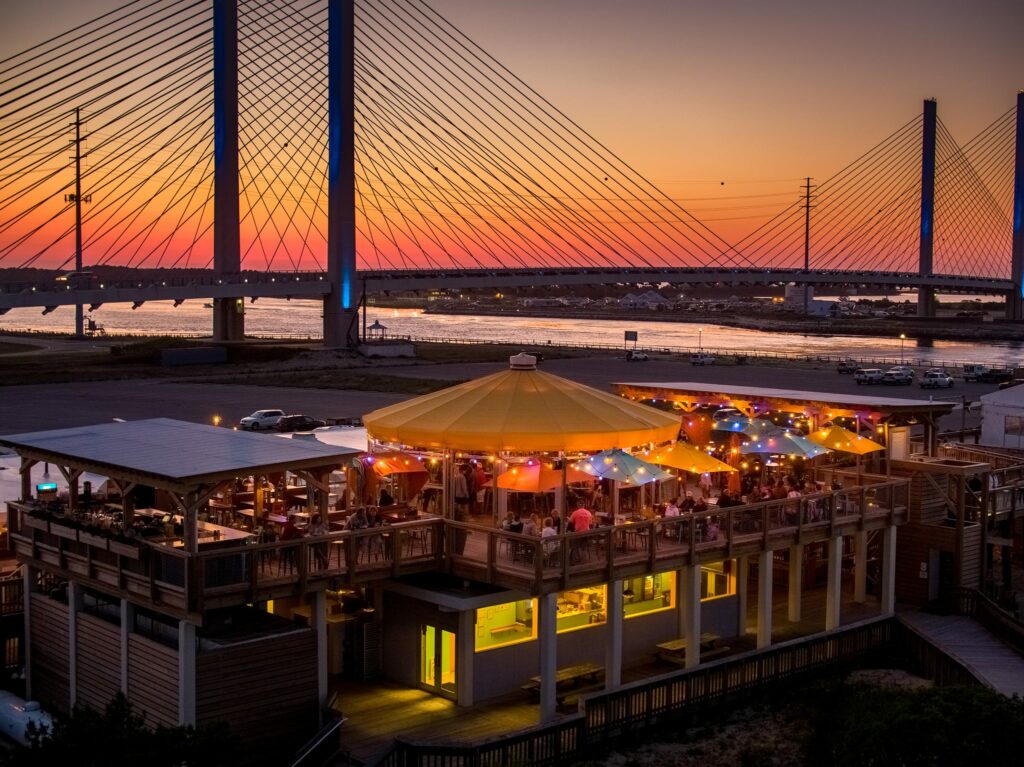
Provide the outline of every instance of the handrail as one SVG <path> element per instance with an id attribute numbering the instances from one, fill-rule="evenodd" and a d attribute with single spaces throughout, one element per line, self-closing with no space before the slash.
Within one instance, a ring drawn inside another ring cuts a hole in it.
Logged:
<path id="1" fill-rule="evenodd" d="M 954 606 L 958 613 L 973 618 L 992 634 L 1024 656 L 1024 623 L 1000 608 L 996 603 L 976 589 L 958 588 L 953 591 Z"/>
<path id="2" fill-rule="evenodd" d="M 347 719 L 342 716 L 335 716 L 298 750 L 292 760 L 288 763 L 288 767 L 320 767 L 339 751 L 340 747 L 339 733 L 342 726 Z"/>

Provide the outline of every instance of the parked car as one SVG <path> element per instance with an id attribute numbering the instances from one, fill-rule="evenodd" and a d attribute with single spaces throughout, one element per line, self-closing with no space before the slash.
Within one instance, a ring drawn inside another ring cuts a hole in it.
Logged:
<path id="1" fill-rule="evenodd" d="M 920 382 L 921 389 L 930 388 L 952 388 L 954 384 L 953 378 L 943 371 L 927 371 L 923 376 Z"/>
<path id="2" fill-rule="evenodd" d="M 635 350 L 627 350 L 625 357 L 626 361 L 647 361 L 649 358 L 646 352 Z"/>
<path id="3" fill-rule="evenodd" d="M 266 409 L 256 411 L 250 415 L 239 420 L 239 429 L 255 431 L 272 429 L 285 414 L 284 411 L 277 409 Z"/>
<path id="4" fill-rule="evenodd" d="M 881 384 L 884 372 L 880 369 L 874 368 L 858 368 L 854 373 L 854 380 L 858 385 L 871 384 Z"/>
<path id="5" fill-rule="evenodd" d="M 326 422 L 322 420 L 313 418 L 309 416 L 300 414 L 294 414 L 281 416 L 274 427 L 277 431 L 284 432 L 311 431 L 314 429 L 326 426 Z"/>
<path id="6" fill-rule="evenodd" d="M 714 364 L 715 358 L 713 354 L 701 351 L 690 354 L 690 363 L 694 365 L 710 365 Z"/>
<path id="7" fill-rule="evenodd" d="M 744 417 L 744 413 L 736 408 L 727 407 L 716 410 L 711 416 L 713 421 L 716 422 Z"/>
<path id="8" fill-rule="evenodd" d="M 912 372 L 902 368 L 893 368 L 883 372 L 882 383 L 888 385 L 908 385 L 912 384 L 914 380 L 914 376 Z"/>
<path id="9" fill-rule="evenodd" d="M 846 359 L 838 362 L 837 369 L 838 373 L 843 374 L 852 374 L 858 369 L 858 365 L 856 361 L 851 359 Z"/>

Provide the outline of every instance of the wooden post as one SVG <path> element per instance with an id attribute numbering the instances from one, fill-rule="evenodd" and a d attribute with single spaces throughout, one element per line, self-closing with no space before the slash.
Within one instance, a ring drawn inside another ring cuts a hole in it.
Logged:
<path id="1" fill-rule="evenodd" d="M 196 629 L 195 625 L 183 619 L 179 623 L 178 640 L 178 652 L 179 674 L 178 682 L 179 714 L 179 724 L 183 726 L 196 726 Z"/>
<path id="2" fill-rule="evenodd" d="M 538 599 L 540 654 L 540 673 L 541 677 L 540 696 L 540 721 L 544 723 L 552 720 L 556 714 L 557 702 L 556 698 L 557 646 L 557 593 L 541 594 Z"/>
<path id="3" fill-rule="evenodd" d="M 21 458 L 20 465 L 20 501 L 27 502 L 33 498 L 32 489 L 31 470 L 37 461 L 26 458 Z"/>
<path id="4" fill-rule="evenodd" d="M 803 585 L 802 581 L 803 571 L 804 544 L 797 544 L 789 547 L 788 574 L 788 621 L 798 623 L 802 618 L 802 595 Z"/>
<path id="5" fill-rule="evenodd" d="M 858 530 L 854 535 L 855 554 L 854 569 L 854 603 L 863 604 L 866 600 L 867 564 L 867 556 L 868 536 L 866 531 Z"/>
<path id="6" fill-rule="evenodd" d="M 69 580 L 67 586 L 68 610 L 68 673 L 69 709 L 73 709 L 77 702 L 77 615 L 82 609 L 82 587 L 77 581 Z"/>
<path id="7" fill-rule="evenodd" d="M 843 541 L 842 536 L 833 536 L 828 539 L 827 583 L 826 592 L 825 631 L 836 631 L 840 625 L 841 586 L 842 549 Z"/>
<path id="8" fill-rule="evenodd" d="M 739 636 L 746 636 L 747 630 L 748 595 L 749 569 L 749 558 L 745 556 L 741 556 L 736 559 L 737 567 L 736 582 L 737 604 L 739 623 Z"/>
<path id="9" fill-rule="evenodd" d="M 127 600 L 122 597 L 120 607 L 120 690 L 125 695 L 129 695 L 129 648 L 134 619 L 134 606 Z"/>
<path id="10" fill-rule="evenodd" d="M 686 640 L 685 657 L 685 667 L 689 669 L 696 668 L 700 662 L 701 606 L 701 577 L 699 564 L 685 566 L 682 570 L 683 591 L 681 601 L 685 602 L 684 632 L 682 637 Z"/>
<path id="11" fill-rule="evenodd" d="M 457 703 L 460 707 L 471 708 L 474 704 L 474 666 L 476 615 L 476 610 L 468 609 L 460 612 L 456 637 L 456 683 Z"/>
<path id="12" fill-rule="evenodd" d="M 317 708 L 319 725 L 323 726 L 324 708 L 328 693 L 328 668 L 327 615 L 326 594 L 323 589 L 317 589 L 312 596 L 311 615 L 316 644 L 317 690 Z"/>
<path id="13" fill-rule="evenodd" d="M 764 550 L 758 553 L 758 601 L 757 624 L 757 649 L 771 647 L 772 627 L 772 611 L 773 607 L 772 590 L 773 568 L 772 551 Z"/>
<path id="14" fill-rule="evenodd" d="M 882 537 L 880 590 L 881 616 L 893 615 L 895 604 L 895 573 L 897 528 L 894 524 L 883 528 Z"/>
<path id="15" fill-rule="evenodd" d="M 608 629 L 609 633 L 605 648 L 606 652 L 605 661 L 605 689 L 610 690 L 618 688 L 621 684 L 622 657 L 623 651 L 623 625 L 624 621 L 623 606 L 623 580 L 612 580 L 608 585 L 608 596 L 606 608 Z"/>

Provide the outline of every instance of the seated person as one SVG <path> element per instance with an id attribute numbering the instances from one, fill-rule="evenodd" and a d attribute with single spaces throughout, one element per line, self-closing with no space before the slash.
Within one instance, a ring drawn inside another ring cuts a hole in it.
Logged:
<path id="1" fill-rule="evenodd" d="M 386 488 L 382 488 L 380 492 L 379 501 L 379 506 L 385 507 L 394 505 L 394 500 L 393 498 Z"/>
<path id="2" fill-rule="evenodd" d="M 677 503 L 678 499 L 674 500 L 675 501 L 670 501 L 667 505 L 664 512 L 664 517 L 676 517 L 680 516 L 681 511 Z"/>

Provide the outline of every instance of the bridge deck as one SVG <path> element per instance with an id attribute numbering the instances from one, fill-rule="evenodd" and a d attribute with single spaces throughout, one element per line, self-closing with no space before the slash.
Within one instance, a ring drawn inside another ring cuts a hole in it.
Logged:
<path id="1" fill-rule="evenodd" d="M 1024 695 L 1024 659 L 985 629 L 981 624 L 966 616 L 950 615 L 935 615 L 914 611 L 900 612 L 900 619 L 926 637 L 941 650 L 964 664 L 983 682 L 1004 695 Z"/>

